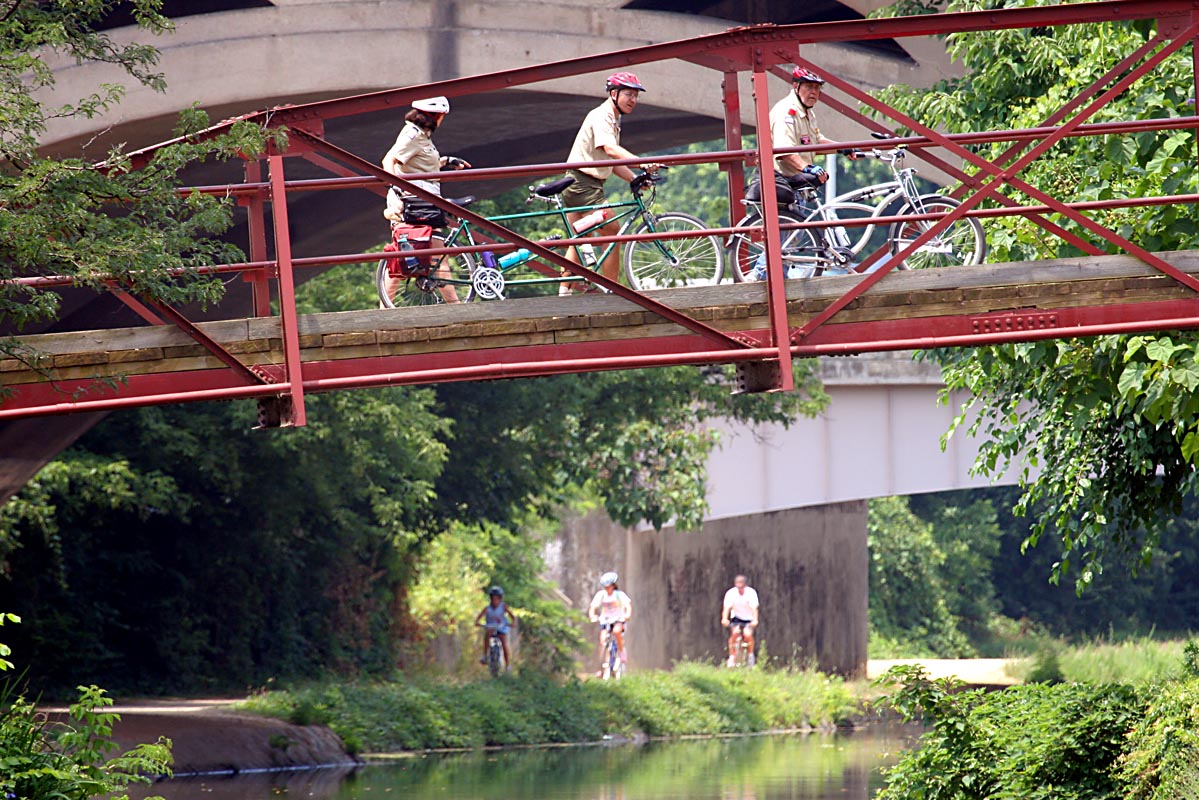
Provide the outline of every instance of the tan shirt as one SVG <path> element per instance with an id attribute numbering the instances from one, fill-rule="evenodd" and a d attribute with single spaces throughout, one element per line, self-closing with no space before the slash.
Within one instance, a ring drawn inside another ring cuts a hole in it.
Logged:
<path id="1" fill-rule="evenodd" d="M 606 146 L 620 144 L 620 116 L 610 100 L 605 100 L 604 103 L 592 110 L 585 118 L 577 134 L 567 160 L 570 163 L 607 161 L 612 159 L 602 148 Z M 601 180 L 607 179 L 613 172 L 613 167 L 588 167 L 580 170 Z"/>
<path id="2" fill-rule="evenodd" d="M 793 90 L 787 96 L 774 105 L 770 113 L 770 125 L 773 148 L 793 147 L 816 144 L 820 141 L 821 133 L 816 121 L 813 109 L 805 109 L 799 102 Z M 796 174 L 801 170 L 775 156 L 775 169 L 788 177 Z M 799 154 L 810 163 L 814 163 L 811 154 Z"/>
<path id="3" fill-rule="evenodd" d="M 407 122 L 388 154 L 396 159 L 400 164 L 402 173 L 439 173 L 441 166 L 439 152 L 426 131 L 411 122 Z M 440 195 L 440 185 L 436 180 L 415 182 L 421 187 Z"/>

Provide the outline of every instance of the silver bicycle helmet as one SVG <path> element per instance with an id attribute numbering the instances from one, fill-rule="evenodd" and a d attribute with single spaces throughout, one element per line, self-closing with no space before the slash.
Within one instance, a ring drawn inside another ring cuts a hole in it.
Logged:
<path id="1" fill-rule="evenodd" d="M 618 580 L 618 573 L 610 571 L 602 575 L 600 579 L 600 585 L 603 587 L 607 587 L 616 584 Z"/>

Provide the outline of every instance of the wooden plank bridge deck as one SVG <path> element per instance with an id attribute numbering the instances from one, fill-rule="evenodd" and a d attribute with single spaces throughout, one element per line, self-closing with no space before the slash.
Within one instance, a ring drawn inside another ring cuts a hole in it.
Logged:
<path id="1" fill-rule="evenodd" d="M 368 310 L 305 315 L 299 325 L 302 360 L 307 364 L 362 359 L 444 356 L 461 352 L 680 337 L 697 338 L 694 334 L 617 296 L 592 294 L 388 310 Z M 1197 300 L 1194 292 L 1130 256 L 1104 256 L 891 273 L 820 329 L 820 337 L 836 336 L 837 330 L 860 323 L 954 317 L 974 320 L 973 330 L 991 330 L 987 315 L 1005 312 L 1052 312 L 1075 308 Z M 37 370 L 16 359 L 0 360 L 0 385 L 7 386 L 223 369 L 227 367 L 178 327 L 166 325 L 34 335 L 19 340 L 40 355 Z M 765 284 L 727 284 L 719 286 L 660 290 L 653 297 L 727 332 L 765 332 L 769 327 Z M 279 318 L 267 317 L 201 323 L 198 327 L 249 366 L 279 365 L 283 360 Z M 787 282 L 789 324 L 800 327 L 863 278 L 853 275 Z M 1188 274 L 1199 274 L 1199 250 L 1160 254 L 1170 263 Z M 1199 316 L 1199 304 L 1189 315 Z"/>

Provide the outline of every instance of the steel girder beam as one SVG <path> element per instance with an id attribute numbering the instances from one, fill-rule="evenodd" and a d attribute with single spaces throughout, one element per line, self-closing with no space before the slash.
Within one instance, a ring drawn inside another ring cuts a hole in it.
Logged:
<path id="1" fill-rule="evenodd" d="M 773 361 L 779 352 L 769 341 L 769 331 L 755 331 L 746 336 L 756 345 L 736 350 L 709 350 L 697 336 L 679 336 L 594 343 L 531 346 L 441 353 L 307 362 L 302 389 L 308 392 L 541 376 L 570 373 L 666 366 Z M 790 347 L 791 356 L 850 355 L 869 352 L 986 345 L 1065 338 L 1199 328 L 1199 298 L 1193 299 L 1045 310 L 992 312 L 984 314 L 836 324 L 823 327 L 804 342 Z M 92 411 L 105 411 L 159 404 L 277 396 L 286 386 L 240 386 L 228 370 L 210 370 L 130 376 L 119 397 L 86 399 L 86 393 L 99 391 L 91 380 L 23 385 L 0 411 L 0 420 Z M 70 392 L 85 393 L 85 399 L 60 403 L 59 398 Z"/>

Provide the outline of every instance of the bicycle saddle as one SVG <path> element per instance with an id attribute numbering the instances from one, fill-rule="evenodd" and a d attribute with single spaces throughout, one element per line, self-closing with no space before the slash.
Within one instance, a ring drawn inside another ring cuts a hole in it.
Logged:
<path id="1" fill-rule="evenodd" d="M 539 185 L 532 189 L 533 193 L 544 198 L 548 198 L 560 193 L 575 182 L 575 178 L 567 176 L 557 180 Z"/>
<path id="2" fill-rule="evenodd" d="M 476 201 L 478 197 L 471 195 L 457 198 L 445 198 L 449 201 L 463 208 L 467 207 Z"/>

